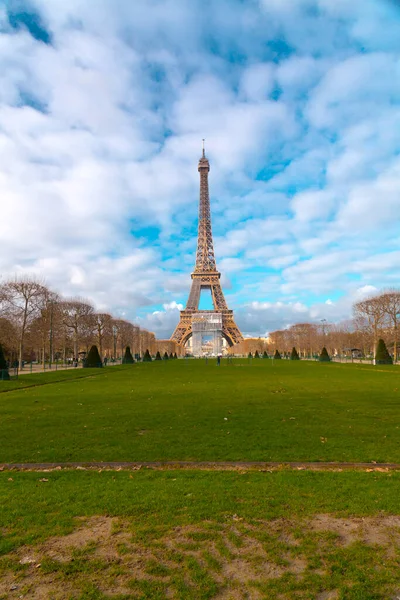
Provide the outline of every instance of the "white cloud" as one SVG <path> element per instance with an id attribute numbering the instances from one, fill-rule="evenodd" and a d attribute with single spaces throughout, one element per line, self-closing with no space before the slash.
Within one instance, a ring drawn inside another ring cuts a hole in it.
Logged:
<path id="1" fill-rule="evenodd" d="M 259 63 L 257 64 L 253 64 L 244 71 L 241 80 L 241 87 L 240 89 L 243 99 L 250 101 L 262 101 L 267 99 L 274 86 L 274 65 L 267 63 Z"/>
<path id="2" fill-rule="evenodd" d="M 400 61 L 397 55 L 381 52 L 356 55 L 339 62 L 331 67 L 317 87 L 312 93 L 307 110 L 307 115 L 311 124 L 318 128 L 343 126 L 346 122 L 351 121 L 355 122 L 375 111 L 380 106 L 390 105 L 392 98 L 398 96 L 400 92 Z"/>
<path id="3" fill-rule="evenodd" d="M 156 332 L 158 338 L 163 339 L 169 339 L 172 333 L 179 321 L 180 315 L 179 311 L 182 310 L 183 306 L 175 301 L 172 302 L 163 306 L 163 310 L 157 310 L 147 314 L 143 317 L 137 319 L 138 324 L 145 329 Z"/>
<path id="4" fill-rule="evenodd" d="M 352 229 L 357 222 L 357 229 L 363 229 L 372 230 L 377 228 L 377 226 L 394 224 L 400 219 L 400 160 L 397 160 L 379 175 L 374 182 L 361 182 L 353 187 L 350 191 L 348 201 L 338 214 L 338 224 Z"/>
<path id="5" fill-rule="evenodd" d="M 335 206 L 336 199 L 333 193 L 327 190 L 309 190 L 295 195 L 292 202 L 292 207 L 299 221 L 310 221 L 316 219 L 327 219 Z"/>
<path id="6" fill-rule="evenodd" d="M 378 289 L 374 286 L 370 285 L 366 285 L 357 289 L 354 295 L 355 299 L 355 301 L 360 301 L 373 295 L 377 293 Z"/>
<path id="7" fill-rule="evenodd" d="M 181 311 L 184 307 L 183 308 L 183 304 L 177 303 L 176 301 L 172 301 L 172 302 L 165 304 L 163 304 L 164 311 L 165 310 L 173 310 L 177 309 Z"/>
<path id="8" fill-rule="evenodd" d="M 397 155 L 400 142 L 399 18 L 376 0 L 264 0 L 258 4 L 221 0 L 205 12 L 202 0 L 149 0 L 147 11 L 137 2 L 98 0 L 95 9 L 83 0 L 32 0 L 28 10 L 37 9 L 54 42 L 47 44 L 33 38 L 26 27 L 16 30 L 8 23 L 4 7 L 0 9 L 0 137 L 1 269 L 4 276 L 26 271 L 38 273 L 63 294 L 89 296 L 98 306 L 134 317 L 141 306 L 150 312 L 142 321 L 165 336 L 170 335 L 189 290 L 194 256 L 198 190 L 197 158 L 203 136 L 211 163 L 210 179 L 216 254 L 229 302 L 241 307 L 252 299 L 268 303 L 275 324 L 297 317 L 296 306 L 306 307 L 304 319 L 323 309 L 340 317 L 346 304 L 327 303 L 326 295 L 338 290 L 350 298 L 357 280 L 360 287 L 395 284 L 399 265 L 395 228 L 399 218 L 400 169 Z M 244 328 L 257 330 L 255 316 L 263 312 L 250 306 L 240 313 Z M 313 304 L 312 294 L 322 297 L 320 304 Z M 260 322 L 259 331 L 270 326 Z"/>

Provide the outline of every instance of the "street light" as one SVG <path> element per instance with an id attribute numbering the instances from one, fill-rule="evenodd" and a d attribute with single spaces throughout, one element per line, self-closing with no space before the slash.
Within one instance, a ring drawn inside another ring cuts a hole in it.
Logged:
<path id="1" fill-rule="evenodd" d="M 113 342 L 114 352 L 113 350 L 114 357 L 114 361 L 116 361 L 116 338 L 118 330 L 117 326 L 115 325 L 112 326 L 113 336 Z"/>
<path id="2" fill-rule="evenodd" d="M 323 336 L 325 336 L 325 325 L 327 322 L 327 320 L 325 319 L 321 319 L 322 327 Z"/>

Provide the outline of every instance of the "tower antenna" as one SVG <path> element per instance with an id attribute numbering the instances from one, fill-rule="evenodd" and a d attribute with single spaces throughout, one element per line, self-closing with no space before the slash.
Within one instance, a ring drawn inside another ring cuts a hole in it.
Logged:
<path id="1" fill-rule="evenodd" d="M 204 159 L 205 157 L 205 138 L 203 138 L 202 141 L 202 155 Z"/>

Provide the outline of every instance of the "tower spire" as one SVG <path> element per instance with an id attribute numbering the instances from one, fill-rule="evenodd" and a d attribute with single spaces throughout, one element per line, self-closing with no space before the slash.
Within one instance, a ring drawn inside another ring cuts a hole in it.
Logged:
<path id="1" fill-rule="evenodd" d="M 202 157 L 205 158 L 205 138 L 203 138 L 202 141 Z"/>
<path id="2" fill-rule="evenodd" d="M 209 161 L 205 156 L 205 151 L 203 145 L 203 154 L 199 161 L 198 168 L 200 175 L 199 221 L 198 226 L 198 239 L 196 256 L 195 273 L 208 272 L 216 272 L 217 270 L 214 253 L 212 232 L 211 223 L 211 217 L 209 193 L 208 176 L 210 169 Z"/>

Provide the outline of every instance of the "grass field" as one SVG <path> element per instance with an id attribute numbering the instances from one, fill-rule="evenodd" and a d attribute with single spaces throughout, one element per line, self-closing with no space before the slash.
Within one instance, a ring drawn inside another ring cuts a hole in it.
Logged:
<path id="1" fill-rule="evenodd" d="M 386 367 L 263 360 L 224 362 L 218 369 L 213 361 L 192 360 L 160 362 L 105 369 L 23 376 L 17 381 L 0 383 L 0 415 L 0 462 L 193 460 L 330 461 L 400 462 L 400 371 L 395 367 Z"/>
<path id="2" fill-rule="evenodd" d="M 400 597 L 400 472 L 314 472 L 289 470 L 266 471 L 134 470 L 108 471 L 100 469 L 23 472 L 5 470 L 0 473 L 0 599 L 59 600 L 152 599 L 229 600 L 396 600 Z M 398 367 L 238 360 L 217 368 L 213 361 L 178 361 L 21 376 L 19 380 L 0 383 L 0 462 L 124 461 L 179 460 L 206 461 L 357 461 L 400 462 Z"/>
<path id="3" fill-rule="evenodd" d="M 389 516 L 397 513 L 400 473 L 316 473 L 287 471 L 271 473 L 171 471 L 101 472 L 68 472 L 0 474 L 1 527 L 3 533 L 0 548 L 0 598 L 126 599 L 131 598 L 222 599 L 257 598 L 370 600 L 396 598 L 400 591 L 400 517 Z"/>

